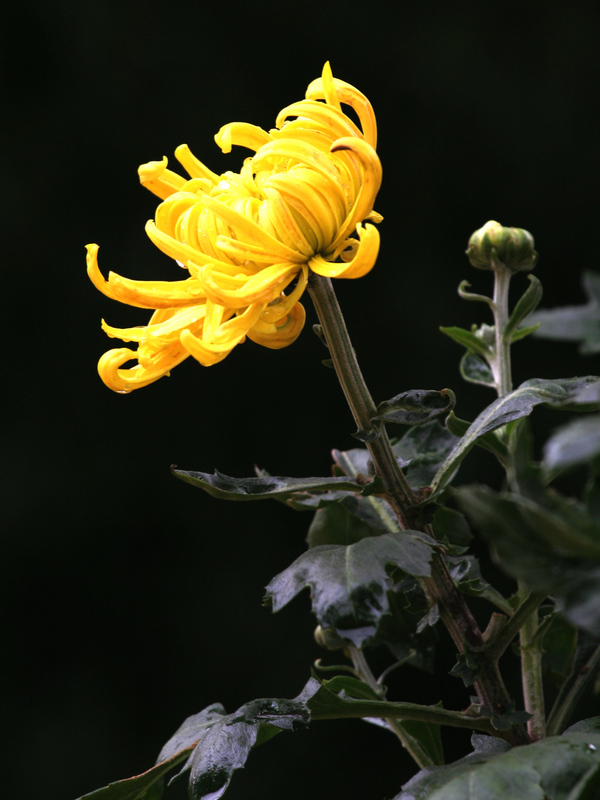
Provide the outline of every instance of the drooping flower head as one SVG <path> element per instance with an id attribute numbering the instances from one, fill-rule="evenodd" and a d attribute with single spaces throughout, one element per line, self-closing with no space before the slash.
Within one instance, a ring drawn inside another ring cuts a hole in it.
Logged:
<path id="1" fill-rule="evenodd" d="M 245 160 L 239 173 L 215 174 L 196 159 L 185 144 L 177 148 L 175 156 L 191 177 L 186 179 L 168 169 L 166 158 L 139 167 L 140 182 L 163 200 L 145 230 L 155 245 L 185 268 L 188 277 L 177 281 L 132 281 L 111 272 L 105 281 L 97 265 L 98 245 L 88 245 L 88 274 L 97 288 L 109 297 L 130 305 L 155 310 L 147 326 L 121 329 L 102 324 L 107 335 L 138 344 L 137 351 L 122 347 L 103 354 L 97 369 L 108 387 L 124 394 L 157 380 L 191 354 L 206 367 L 224 359 L 245 338 L 275 350 L 293 343 L 303 328 L 306 313 L 299 301 L 306 287 L 310 270 L 328 278 L 359 278 L 374 266 L 379 247 L 379 233 L 372 223 L 382 219 L 372 208 L 381 182 L 381 166 L 376 151 L 376 122 L 370 102 L 355 87 L 333 77 L 327 63 L 320 78 L 309 84 L 305 99 L 284 108 L 277 117 L 276 127 L 268 132 L 248 123 L 232 123 L 222 128 L 214 139 L 225 154 L 235 145 L 248 148 L 256 153 Z M 353 108 L 360 127 L 342 110 L 342 103 Z M 131 361 L 138 361 L 130 368 L 122 366 Z"/>

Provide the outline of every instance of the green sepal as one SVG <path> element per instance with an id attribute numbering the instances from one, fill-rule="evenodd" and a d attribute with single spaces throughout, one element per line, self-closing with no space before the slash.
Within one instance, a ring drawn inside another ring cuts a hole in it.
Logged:
<path id="1" fill-rule="evenodd" d="M 525 320 L 537 307 L 542 299 L 543 293 L 542 285 L 538 278 L 532 274 L 528 274 L 530 284 L 515 306 L 506 325 L 502 334 L 504 342 L 511 342 L 516 341 L 515 334 L 521 322 Z"/>
<path id="2" fill-rule="evenodd" d="M 431 484 L 433 496 L 444 488 L 464 458 L 472 448 L 482 437 L 507 424 L 530 414 L 534 407 L 541 404 L 557 410 L 590 410 L 599 405 L 600 396 L 596 397 L 600 390 L 600 378 L 593 376 L 579 378 L 550 380 L 532 379 L 525 382 L 517 389 L 496 400 L 481 413 L 470 426 L 438 471 Z"/>
<path id="3" fill-rule="evenodd" d="M 431 767 L 421 771 L 405 785 L 395 800 L 477 800 L 504 800 L 508 797 L 517 797 L 521 800 L 543 800 L 548 797 L 557 800 L 596 800 L 600 791 L 600 734 L 597 722 L 588 730 L 571 729 L 561 736 L 550 737 L 527 746 L 510 749 L 505 742 L 475 734 L 471 740 L 475 751 L 461 760 L 442 767 Z"/>
<path id="4" fill-rule="evenodd" d="M 380 403 L 377 407 L 377 414 L 371 421 L 392 422 L 407 425 L 419 425 L 429 421 L 436 417 L 449 412 L 455 406 L 456 398 L 453 392 L 448 389 L 438 390 L 412 390 L 404 392 L 387 401 Z"/>
<path id="5" fill-rule="evenodd" d="M 382 616 L 389 613 L 388 586 L 389 581 L 387 567 L 397 567 L 408 575 L 429 576 L 432 547 L 437 544 L 430 536 L 417 531 L 403 531 L 398 533 L 366 538 L 350 545 L 323 545 L 312 548 L 297 559 L 285 570 L 277 575 L 266 588 L 265 602 L 276 612 L 285 606 L 304 589 L 310 587 L 312 609 L 320 625 L 326 629 L 333 628 L 339 637 L 345 639 L 359 648 L 375 637 Z"/>
<path id="6" fill-rule="evenodd" d="M 535 336 L 548 339 L 580 342 L 580 352 L 587 355 L 600 352 L 600 274 L 590 271 L 583 273 L 582 282 L 584 291 L 588 298 L 588 304 L 538 311 L 531 315 L 529 322 L 540 325 Z"/>
<path id="7" fill-rule="evenodd" d="M 284 500 L 297 493 L 306 493 L 337 490 L 343 490 L 353 492 L 362 492 L 365 487 L 343 477 L 321 478 L 296 478 L 272 476 L 263 474 L 259 477 L 241 478 L 236 478 L 225 475 L 216 470 L 213 475 L 206 473 L 191 471 L 185 471 L 172 468 L 172 473 L 178 478 L 202 489 L 215 498 L 239 501 L 245 501 L 271 499 L 280 499 Z"/>
<path id="8" fill-rule="evenodd" d="M 440 331 L 455 341 L 469 350 L 479 354 L 485 358 L 493 356 L 493 350 L 484 340 L 471 331 L 458 327 L 439 327 Z"/>

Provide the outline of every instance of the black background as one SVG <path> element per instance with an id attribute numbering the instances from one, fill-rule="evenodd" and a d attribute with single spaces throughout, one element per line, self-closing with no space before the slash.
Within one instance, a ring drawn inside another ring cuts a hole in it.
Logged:
<path id="1" fill-rule="evenodd" d="M 377 111 L 384 182 L 376 207 L 383 214 L 381 258 L 369 277 L 336 285 L 363 369 L 376 401 L 410 388 L 454 388 L 460 417 L 471 418 L 493 398 L 486 390 L 461 385 L 457 369 L 461 350 L 438 332 L 438 326 L 479 322 L 486 308 L 458 300 L 455 287 L 466 277 L 477 291 L 490 291 L 488 276 L 470 268 L 463 253 L 470 233 L 491 218 L 528 229 L 535 235 L 546 306 L 583 301 L 578 277 L 585 268 L 598 268 L 599 88 L 600 9 L 593 0 L 526 2 L 269 2 L 241 3 L 40 1 L 14 5 L 11 23 L 2 25 L 2 291 L 4 297 L 2 499 L 2 796 L 67 800 L 146 769 L 183 718 L 218 700 L 231 711 L 257 696 L 295 697 L 320 653 L 313 640 L 308 594 L 274 617 L 260 605 L 265 584 L 303 551 L 308 518 L 276 504 L 222 504 L 169 476 L 169 466 L 248 476 L 256 463 L 275 474 L 329 474 L 329 449 L 353 447 L 352 422 L 332 373 L 319 364 L 326 353 L 308 326 L 294 346 L 275 353 L 248 342 L 211 370 L 189 360 L 157 384 L 124 397 L 107 391 L 96 374 L 96 360 L 111 344 L 99 328 L 100 317 L 117 326 L 144 323 L 147 313 L 115 304 L 96 291 L 85 276 L 84 244 L 100 243 L 100 267 L 136 278 L 180 278 L 179 271 L 147 241 L 143 228 L 158 201 L 138 184 L 136 168 L 186 142 L 213 171 L 238 170 L 246 150 L 222 156 L 212 137 L 224 123 L 241 119 L 269 129 L 281 107 L 299 98 L 328 58 L 336 75 L 366 92 Z M 244 773 L 236 775 L 228 796 L 235 798 L 305 797 L 392 798 L 413 768 L 390 735 L 356 722 L 315 724 L 308 734 L 285 735 L 253 754 Z M 579 358 L 574 347 L 527 340 L 516 350 L 515 381 L 598 372 L 598 364 Z M 431 678 L 406 667 L 392 683 L 395 698 L 434 703 L 443 691 L 453 708 L 467 705 L 467 691 L 446 676 L 447 663 Z M 492 465 L 483 454 L 466 463 L 460 479 L 472 480 Z M 449 735 L 449 755 L 460 756 L 465 737 Z M 540 427 L 563 421 L 539 414 Z"/>

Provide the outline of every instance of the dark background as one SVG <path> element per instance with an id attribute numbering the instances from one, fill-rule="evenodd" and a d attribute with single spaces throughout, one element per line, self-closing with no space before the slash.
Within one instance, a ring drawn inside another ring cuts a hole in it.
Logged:
<path id="1" fill-rule="evenodd" d="M 466 277 L 477 291 L 490 291 L 488 276 L 470 268 L 463 253 L 470 233 L 491 218 L 528 229 L 535 235 L 546 306 L 582 301 L 579 273 L 598 266 L 599 92 L 600 9 L 594 0 L 495 2 L 276 2 L 234 3 L 40 0 L 12 6 L 12 23 L 2 25 L 2 288 L 4 305 L 2 488 L 2 794 L 9 798 L 67 800 L 150 767 L 163 743 L 187 716 L 218 700 L 230 711 L 258 696 L 293 697 L 300 691 L 317 656 L 307 594 L 274 617 L 260 605 L 265 584 L 302 552 L 309 518 L 276 504 L 222 504 L 169 476 L 169 466 L 248 476 L 256 463 L 277 475 L 330 474 L 330 448 L 352 448 L 352 421 L 310 324 L 295 345 L 278 353 L 247 343 L 210 371 L 189 360 L 160 382 L 126 397 L 110 393 L 96 375 L 96 360 L 111 344 L 99 328 L 101 316 L 115 326 L 143 323 L 149 314 L 112 303 L 93 288 L 85 274 L 84 244 L 100 243 L 100 267 L 136 278 L 181 277 L 143 234 L 158 200 L 138 185 L 137 166 L 187 144 L 213 171 L 238 170 L 246 150 L 222 156 L 212 137 L 224 123 L 240 119 L 270 128 L 279 109 L 300 97 L 328 58 L 336 75 L 367 93 L 377 113 L 385 181 L 376 206 L 384 216 L 379 264 L 364 280 L 336 284 L 357 351 L 376 401 L 410 388 L 454 388 L 460 417 L 471 418 L 493 398 L 488 391 L 462 385 L 457 370 L 461 350 L 438 332 L 438 326 L 479 322 L 486 308 L 458 300 L 455 287 Z M 391 798 L 413 771 L 409 760 L 386 733 L 356 722 L 315 724 L 308 734 L 284 735 L 252 754 L 246 771 L 235 776 L 228 798 Z M 599 364 L 578 358 L 575 347 L 528 340 L 517 346 L 515 379 L 596 373 Z M 434 703 L 444 692 L 453 708 L 467 705 L 466 693 L 442 665 L 433 678 L 405 668 L 393 683 L 394 698 Z M 460 473 L 470 481 L 493 464 L 484 456 L 473 456 Z M 446 736 L 450 755 L 459 757 L 465 738 Z M 541 412 L 539 426 L 558 423 Z"/>

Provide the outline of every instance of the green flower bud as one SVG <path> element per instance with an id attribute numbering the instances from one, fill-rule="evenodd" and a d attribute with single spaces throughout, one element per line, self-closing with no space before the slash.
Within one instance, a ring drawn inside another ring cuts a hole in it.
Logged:
<path id="1" fill-rule="evenodd" d="M 471 264 L 475 267 L 483 269 L 496 269 L 503 266 L 514 272 L 532 270 L 537 262 L 538 255 L 534 248 L 534 237 L 524 229 L 504 227 L 495 221 L 489 221 L 481 228 L 473 233 L 469 240 L 469 244 L 466 253 Z"/>

